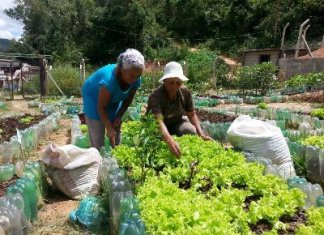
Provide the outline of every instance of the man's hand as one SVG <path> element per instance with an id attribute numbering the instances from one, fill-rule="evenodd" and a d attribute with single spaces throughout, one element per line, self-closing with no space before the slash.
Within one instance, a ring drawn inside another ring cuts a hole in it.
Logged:
<path id="1" fill-rule="evenodd" d="M 178 158 L 180 158 L 181 153 L 180 148 L 177 142 L 172 138 L 166 141 L 166 142 L 168 145 L 170 152 Z"/>

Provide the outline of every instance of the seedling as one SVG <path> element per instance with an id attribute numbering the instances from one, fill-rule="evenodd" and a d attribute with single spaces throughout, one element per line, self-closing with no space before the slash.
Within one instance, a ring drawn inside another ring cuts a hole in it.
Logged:
<path id="1" fill-rule="evenodd" d="M 25 124 L 29 124 L 34 118 L 32 116 L 29 116 L 21 118 L 19 122 Z"/>

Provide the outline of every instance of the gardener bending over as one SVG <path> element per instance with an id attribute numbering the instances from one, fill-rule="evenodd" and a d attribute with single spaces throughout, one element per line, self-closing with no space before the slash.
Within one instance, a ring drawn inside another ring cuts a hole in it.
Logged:
<path id="1" fill-rule="evenodd" d="M 157 118 L 162 135 L 168 146 L 171 153 L 178 157 L 182 154 L 181 153 L 179 146 L 175 140 L 173 139 L 171 135 L 181 136 L 185 134 L 197 134 L 205 140 L 212 140 L 212 138 L 204 134 L 202 130 L 197 116 L 194 109 L 192 94 L 190 90 L 181 84 L 189 79 L 183 74 L 182 66 L 176 62 L 169 62 L 165 67 L 163 77 L 158 81 L 162 83 L 162 85 L 153 91 L 149 97 L 148 102 L 148 112 L 152 112 L 155 116 Z"/>
<path id="2" fill-rule="evenodd" d="M 91 75 L 85 82 L 82 89 L 83 107 L 85 115 L 86 123 L 88 127 L 91 145 L 99 150 L 104 144 L 105 130 L 111 146 L 112 148 L 121 143 L 120 130 L 122 117 L 132 101 L 135 94 L 141 83 L 140 75 L 142 75 L 144 67 L 144 57 L 140 52 L 134 49 L 129 49 L 120 54 L 117 60 L 117 64 L 109 64 L 101 68 Z"/>

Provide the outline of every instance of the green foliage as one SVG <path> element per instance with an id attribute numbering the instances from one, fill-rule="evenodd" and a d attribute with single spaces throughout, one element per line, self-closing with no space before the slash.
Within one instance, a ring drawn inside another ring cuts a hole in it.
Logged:
<path id="1" fill-rule="evenodd" d="M 139 140 L 138 136 L 142 131 L 142 122 L 131 122 L 122 127 L 131 141 L 124 145 L 120 145 L 113 150 L 113 155 L 117 157 L 120 165 L 132 170 L 129 172 L 132 180 L 142 179 L 141 167 L 145 164 L 146 177 L 144 183 L 136 187 L 137 195 L 140 201 L 141 216 L 144 221 L 148 234 L 162 234 L 171 232 L 175 234 L 199 234 L 203 231 L 207 234 L 251 234 L 251 226 L 263 221 L 267 222 L 271 225 L 269 233 L 277 234 L 279 229 L 285 230 L 288 225 L 281 218 L 294 215 L 304 204 L 304 193 L 297 189 L 288 190 L 287 184 L 278 177 L 271 175 L 263 175 L 264 166 L 254 163 L 247 163 L 241 154 L 230 150 L 226 150 L 218 143 L 203 140 L 196 136 L 186 135 L 182 137 L 175 137 L 182 151 L 181 158 L 177 159 L 169 151 L 164 141 L 158 144 L 159 138 L 154 137 L 156 129 L 154 128 Z M 308 213 L 312 218 L 310 224 L 300 225 L 300 231 L 308 230 L 315 231 L 323 226 L 320 209 L 313 209 Z M 152 163 L 150 165 L 145 151 L 150 154 L 150 149 L 142 150 L 147 147 L 152 148 L 156 147 Z M 256 198 L 247 204 L 249 197 Z M 155 142 L 147 143 L 151 137 Z M 152 145 L 157 143 L 158 147 Z"/>
<path id="2" fill-rule="evenodd" d="M 80 96 L 81 83 L 80 79 L 79 70 L 75 68 L 70 65 L 58 65 L 53 68 L 50 72 L 50 73 L 52 77 L 56 82 L 60 88 L 64 93 L 64 95 L 69 96 Z M 56 87 L 50 78 L 49 80 L 48 78 L 48 83 L 49 95 L 61 95 L 60 91 Z"/>
<path id="3" fill-rule="evenodd" d="M 124 145 L 118 146 L 112 150 L 112 154 L 124 165 L 135 169 L 140 166 L 141 172 L 140 177 L 135 179 L 137 181 L 144 182 L 146 177 L 147 172 L 152 168 L 156 167 L 157 163 L 156 158 L 157 153 L 160 148 L 162 143 L 160 139 L 161 134 L 157 123 L 155 117 L 151 114 L 142 116 L 140 121 L 129 122 L 125 124 L 125 127 L 123 127 L 123 143 L 127 144 L 133 148 L 137 158 L 132 154 L 129 153 L 125 155 Z"/>
<path id="4" fill-rule="evenodd" d="M 202 140 L 198 137 L 188 135 L 176 139 L 182 151 L 181 159 L 175 159 L 164 146 L 158 154 L 158 158 L 163 159 L 164 167 L 163 174 L 153 175 L 147 178 L 143 186 L 139 188 L 138 195 L 140 200 L 141 214 L 149 234 L 161 234 L 171 231 L 177 235 L 185 231 L 189 234 L 200 234 L 202 230 L 207 234 L 236 234 L 240 233 L 247 234 L 251 232 L 250 226 L 264 220 L 271 224 L 272 231 L 276 233 L 280 229 L 284 229 L 286 225 L 279 220 L 283 215 L 292 216 L 304 203 L 304 194 L 296 189 L 288 190 L 286 184 L 280 179 L 271 175 L 263 176 L 263 166 L 253 163 L 246 163 L 242 155 L 231 151 L 225 151 L 221 145 Z M 251 196 L 259 196 L 259 200 L 252 201 L 248 209 L 244 210 L 245 200 Z"/>
<path id="5" fill-rule="evenodd" d="M 307 175 L 307 162 L 305 157 L 303 156 L 301 156 L 296 153 L 292 153 L 292 158 L 295 170 L 297 175 L 301 177 L 306 177 Z"/>
<path id="6" fill-rule="evenodd" d="M 308 222 L 308 226 L 305 225 L 301 225 L 298 230 L 296 234 L 299 235 L 303 235 L 308 234 L 306 235 L 319 234 L 323 234 L 324 232 L 324 227 L 322 222 L 324 221 L 324 208 L 322 207 L 320 208 L 310 208 L 307 212 Z"/>
<path id="7" fill-rule="evenodd" d="M 24 117 L 19 120 L 19 122 L 25 124 L 29 124 L 34 118 L 31 116 L 26 116 L 28 117 Z"/>
<path id="8" fill-rule="evenodd" d="M 39 74 L 36 74 L 32 76 L 28 81 L 24 82 L 23 87 L 24 85 L 24 93 L 27 94 L 31 94 L 29 95 L 36 94 L 40 94 L 40 79 Z"/>
<path id="9" fill-rule="evenodd" d="M 287 81 L 286 82 L 286 86 L 292 88 L 296 88 L 306 86 L 315 86 L 313 85 L 324 83 L 324 72 L 320 72 L 322 73 L 311 73 L 298 75 L 294 76 Z"/>
<path id="10" fill-rule="evenodd" d="M 212 87 L 215 85 L 213 85 L 211 80 L 213 71 L 212 72 L 213 67 L 213 63 L 217 56 L 214 52 L 206 50 L 197 50 L 197 51 L 189 53 L 189 54 L 185 59 L 185 64 L 183 65 L 184 69 L 187 73 L 188 79 L 189 77 L 188 85 L 198 90 L 201 90 L 208 87 Z"/>
<path id="11" fill-rule="evenodd" d="M 88 132 L 88 126 L 85 124 L 81 124 L 80 126 L 80 130 L 81 130 L 83 134 L 87 134 Z"/>
<path id="12" fill-rule="evenodd" d="M 306 138 L 301 141 L 302 144 L 308 146 L 316 146 L 316 147 L 324 149 L 324 135 L 320 136 L 310 136 Z"/>
<path id="13" fill-rule="evenodd" d="M 247 90 L 255 90 L 257 96 L 258 92 L 262 95 L 266 95 L 266 94 L 269 90 L 274 88 L 275 82 L 275 80 L 276 66 L 269 62 L 267 63 L 258 64 L 251 66 L 244 66 L 238 69 L 237 74 L 237 84 L 238 88 L 242 91 L 242 93 Z"/>
<path id="14" fill-rule="evenodd" d="M 317 117 L 322 120 L 324 120 L 324 108 L 317 108 L 319 109 L 315 109 L 311 111 L 310 115 L 313 117 Z"/>
<path id="15" fill-rule="evenodd" d="M 214 1 L 210 0 L 200 1 L 151 1 L 145 0 L 123 1 L 116 0 L 104 1 L 82 0 L 59 1 L 53 0 L 18 0 L 14 8 L 7 9 L 6 13 L 11 17 L 20 20 L 24 25 L 24 34 L 22 40 L 33 48 L 32 53 L 52 54 L 56 61 L 67 62 L 75 64 L 83 57 L 90 59 L 91 63 L 102 64 L 115 60 L 118 54 L 127 47 L 133 47 L 143 51 L 147 58 L 168 58 L 172 60 L 180 60 L 177 50 L 181 50 L 183 42 L 190 47 L 200 44 L 212 49 L 217 49 L 232 55 L 239 56 L 243 49 L 279 47 L 282 29 L 286 23 L 291 22 L 286 34 L 286 40 L 295 42 L 296 36 L 300 23 L 311 15 L 311 33 L 309 33 L 308 40 L 314 39 L 321 40 L 321 31 L 316 28 L 323 28 L 323 22 L 322 13 L 324 8 L 321 0 L 293 1 L 234 1 L 224 0 Z M 26 45 L 16 45 L 11 49 L 25 53 L 31 52 Z"/>
<path id="16" fill-rule="evenodd" d="M 266 110 L 270 108 L 269 107 L 267 103 L 261 102 L 257 105 L 257 109 L 258 108 Z"/>

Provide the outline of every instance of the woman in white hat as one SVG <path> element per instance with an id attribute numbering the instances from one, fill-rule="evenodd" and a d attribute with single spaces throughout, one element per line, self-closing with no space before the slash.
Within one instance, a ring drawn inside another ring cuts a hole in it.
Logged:
<path id="1" fill-rule="evenodd" d="M 142 75 L 144 67 L 144 57 L 140 52 L 134 49 L 127 49 L 126 51 L 120 54 L 117 60 L 117 64 L 109 64 L 101 68 L 91 75 L 85 82 L 82 88 L 83 108 L 90 139 L 92 146 L 99 150 L 104 144 L 105 131 L 112 148 L 121 143 L 120 133 L 121 119 L 127 109 L 131 103 L 135 94 L 141 83 L 140 75 Z"/>
<path id="2" fill-rule="evenodd" d="M 212 140 L 209 136 L 205 135 L 200 126 L 199 121 L 194 109 L 192 94 L 190 90 L 181 84 L 189 79 L 183 74 L 182 66 L 176 62 L 169 62 L 165 67 L 163 76 L 159 81 L 163 84 L 153 91 L 148 100 L 148 112 L 152 112 L 156 117 L 158 121 L 162 135 L 168 146 L 171 153 L 178 157 L 182 154 L 178 145 L 171 135 L 181 136 L 185 134 L 197 134 L 205 140 Z"/>

